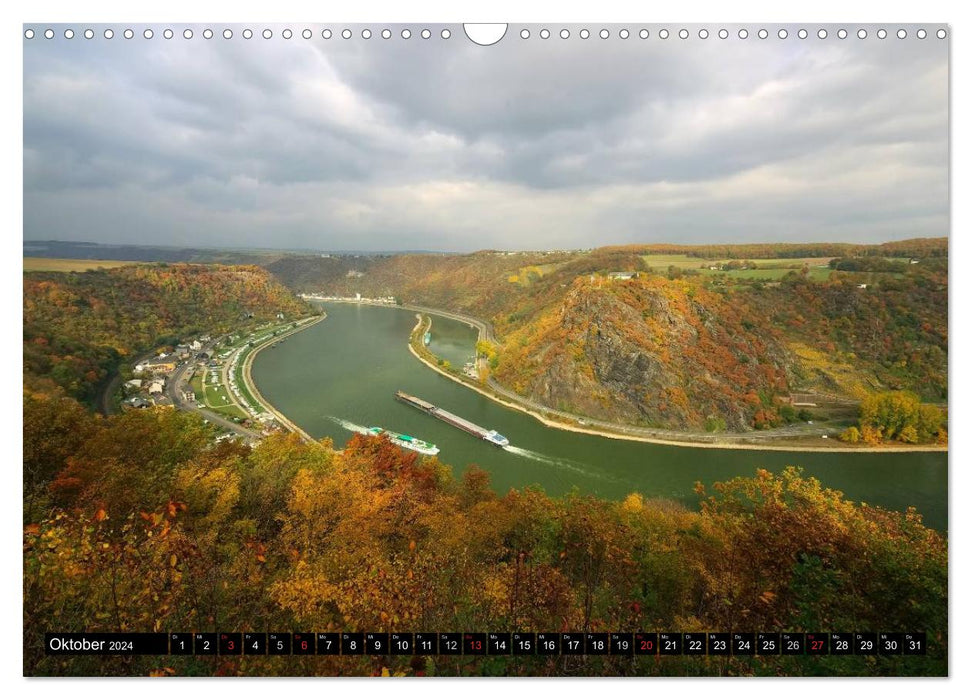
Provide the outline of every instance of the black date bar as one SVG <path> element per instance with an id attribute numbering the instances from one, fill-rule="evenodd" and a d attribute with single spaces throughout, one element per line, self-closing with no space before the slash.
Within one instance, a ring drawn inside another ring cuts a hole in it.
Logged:
<path id="1" fill-rule="evenodd" d="M 169 635 L 165 633 L 45 633 L 45 653 L 49 655 L 167 655 L 169 651 Z"/>

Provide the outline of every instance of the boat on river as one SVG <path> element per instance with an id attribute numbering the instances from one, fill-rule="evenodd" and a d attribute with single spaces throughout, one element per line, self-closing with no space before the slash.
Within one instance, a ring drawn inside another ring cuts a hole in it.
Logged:
<path id="1" fill-rule="evenodd" d="M 426 455 L 433 456 L 438 454 L 440 450 L 437 446 L 409 435 L 402 434 L 379 427 L 369 427 L 361 433 L 367 435 L 377 437 L 383 436 L 388 438 L 390 442 L 400 447 Z"/>
<path id="2" fill-rule="evenodd" d="M 397 399 L 447 423 L 462 430 L 493 444 L 498 447 L 505 447 L 510 444 L 509 439 L 494 430 L 488 430 L 435 405 L 417 397 L 408 394 L 399 390 L 395 395 Z"/>

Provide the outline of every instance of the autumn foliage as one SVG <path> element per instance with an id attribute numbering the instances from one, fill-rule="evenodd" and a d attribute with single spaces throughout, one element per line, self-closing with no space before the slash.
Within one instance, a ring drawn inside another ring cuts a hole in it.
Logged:
<path id="1" fill-rule="evenodd" d="M 619 503 L 579 494 L 555 499 L 534 488 L 494 494 L 485 472 L 473 467 L 458 479 L 436 459 L 405 452 L 381 439 L 355 436 L 341 452 L 285 434 L 269 438 L 253 449 L 230 441 L 213 445 L 195 417 L 160 408 L 104 419 L 81 412 L 56 430 L 38 421 L 61 399 L 31 396 L 24 440 L 38 466 L 31 470 L 34 506 L 24 526 L 25 674 L 150 674 L 164 667 L 177 674 L 535 674 L 946 674 L 947 665 L 947 541 L 912 512 L 897 514 L 851 503 L 793 468 L 776 475 L 765 472 L 700 489 L 701 512 L 634 494 Z M 633 631 L 660 630 L 922 630 L 928 633 L 930 656 L 899 659 L 812 657 L 707 660 L 604 657 L 459 657 L 113 658 L 44 656 L 40 641 L 46 630 L 422 631 Z"/>
<path id="2" fill-rule="evenodd" d="M 280 311 L 292 317 L 307 312 L 305 305 L 263 269 L 253 266 L 159 264 L 131 266 L 78 273 L 30 272 L 23 275 L 24 371 L 29 380 L 48 377 L 72 396 L 86 402 L 92 402 L 98 388 L 124 359 L 152 350 L 157 346 L 172 345 L 191 333 L 216 334 L 230 329 L 249 313 L 258 319 L 272 319 Z"/>

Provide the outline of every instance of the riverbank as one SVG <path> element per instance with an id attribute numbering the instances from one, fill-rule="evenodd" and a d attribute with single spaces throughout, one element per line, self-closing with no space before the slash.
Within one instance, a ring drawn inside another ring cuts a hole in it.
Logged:
<path id="1" fill-rule="evenodd" d="M 305 441 L 312 443 L 317 442 L 312 436 L 288 418 L 268 401 L 259 390 L 253 380 L 251 372 L 252 364 L 256 356 L 264 349 L 290 336 L 313 326 L 326 319 L 326 313 L 322 312 L 320 316 L 309 320 L 279 336 L 275 336 L 267 340 L 249 352 L 243 362 L 242 373 L 242 379 L 245 387 L 253 397 L 267 412 L 271 413 L 278 422 L 290 431 L 295 433 Z"/>
<path id="2" fill-rule="evenodd" d="M 671 446 L 716 449 L 754 450 L 788 452 L 859 453 L 863 452 L 882 453 L 947 452 L 947 446 L 925 445 L 852 446 L 841 444 L 831 446 L 807 445 L 804 438 L 778 438 L 753 436 L 735 437 L 701 436 L 685 433 L 678 437 L 663 437 L 631 434 L 600 427 L 586 426 L 555 419 L 544 412 L 499 395 L 470 378 L 451 372 L 429 359 L 433 355 L 422 346 L 416 347 L 422 334 L 418 332 L 422 325 L 421 313 L 438 314 L 435 310 L 403 305 L 399 308 L 419 311 L 416 315 L 418 320 L 409 338 L 408 347 L 413 356 L 434 371 L 504 406 L 529 415 L 551 428 L 615 439 Z M 452 313 L 446 313 L 446 317 L 468 323 L 479 330 L 479 339 L 486 335 L 484 322 Z M 765 440 L 774 440 L 776 444 L 766 444 Z M 596 422 L 585 417 L 584 421 Z"/>
<path id="3" fill-rule="evenodd" d="M 486 386 L 464 375 L 452 372 L 437 364 L 435 356 L 420 344 L 421 335 L 416 332 L 421 323 L 420 319 L 413 329 L 408 341 L 409 351 L 420 361 L 434 371 L 506 407 L 531 416 L 547 427 L 613 439 L 669 446 L 714 449 L 747 450 L 785 452 L 844 453 L 947 453 L 947 445 L 850 445 L 838 442 L 834 436 L 831 445 L 820 445 L 821 436 L 792 434 L 780 436 L 764 431 L 741 434 L 701 434 L 614 424 L 537 405 L 527 405 L 528 400 L 513 394 L 490 378 Z M 498 342 L 489 324 L 479 319 L 459 313 L 410 304 L 394 304 L 363 299 L 326 299 L 327 303 L 338 303 L 410 310 L 419 314 L 436 315 L 464 323 L 478 330 L 478 340 L 486 340 L 494 344 Z M 301 295 L 308 299 L 315 300 L 311 295 Z"/>

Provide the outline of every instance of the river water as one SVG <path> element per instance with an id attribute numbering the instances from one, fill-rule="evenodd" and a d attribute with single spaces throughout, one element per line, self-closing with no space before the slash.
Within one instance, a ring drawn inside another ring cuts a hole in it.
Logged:
<path id="1" fill-rule="evenodd" d="M 669 498 L 697 507 L 692 485 L 753 475 L 758 467 L 776 471 L 795 464 L 827 486 L 842 491 L 847 498 L 900 511 L 914 505 L 930 527 L 947 529 L 947 454 L 943 452 L 879 453 L 835 453 L 702 449 L 650 444 L 575 433 L 548 428 L 529 415 L 504 407 L 424 366 L 407 349 L 409 335 L 416 322 L 415 313 L 399 309 L 335 303 L 323 305 L 329 317 L 257 356 L 252 369 L 253 379 L 267 400 L 314 437 L 330 436 L 339 447 L 351 436 L 351 426 L 379 426 L 435 443 L 441 451 L 438 457 L 460 474 L 472 462 L 491 473 L 493 488 L 499 493 L 537 483 L 553 496 L 575 489 L 615 500 L 635 491 L 647 497 Z M 459 368 L 472 356 L 477 333 L 465 323 L 435 316 L 429 350 Z M 399 388 L 510 438 L 512 447 L 502 450 L 395 400 L 394 393 Z"/>

